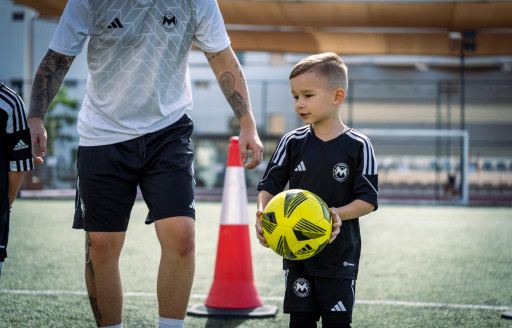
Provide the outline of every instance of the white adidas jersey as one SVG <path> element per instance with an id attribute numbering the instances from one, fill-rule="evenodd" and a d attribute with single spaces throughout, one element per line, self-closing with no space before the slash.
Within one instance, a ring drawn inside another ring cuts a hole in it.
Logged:
<path id="1" fill-rule="evenodd" d="M 78 119 L 78 130 L 82 147 L 117 143 L 163 129 L 178 120 L 184 113 L 192 108 L 192 100 L 188 64 L 188 55 L 193 42 L 205 52 L 214 52 L 226 49 L 230 43 L 217 2 L 212 0 L 69 0 L 50 45 L 51 50 L 70 56 L 76 56 L 81 52 L 85 41 L 89 37 L 87 58 L 89 71 L 85 97 Z"/>

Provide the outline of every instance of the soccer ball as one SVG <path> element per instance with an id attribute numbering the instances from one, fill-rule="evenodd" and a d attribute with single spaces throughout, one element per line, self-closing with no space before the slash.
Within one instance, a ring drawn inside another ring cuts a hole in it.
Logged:
<path id="1" fill-rule="evenodd" d="M 328 207 L 322 199 L 313 193 L 305 190 L 297 189 L 290 189 L 282 192 L 274 196 L 264 209 L 261 225 L 263 230 L 263 235 L 271 249 L 284 258 L 292 260 L 301 260 L 309 258 L 317 254 L 327 245 L 332 229 L 331 219 Z"/>

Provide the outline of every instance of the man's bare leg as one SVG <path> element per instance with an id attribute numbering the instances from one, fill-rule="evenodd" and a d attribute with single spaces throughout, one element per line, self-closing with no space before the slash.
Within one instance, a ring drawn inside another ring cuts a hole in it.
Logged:
<path id="1" fill-rule="evenodd" d="M 189 217 L 182 216 L 163 219 L 155 222 L 156 231 L 161 245 L 162 250 L 157 282 L 157 291 L 159 306 L 159 313 L 160 317 L 177 319 L 183 320 L 185 318 L 192 285 L 195 269 L 195 220 Z"/>
<path id="2" fill-rule="evenodd" d="M 121 281 L 119 267 L 119 258 L 124 243 L 126 232 L 86 232 L 86 257 L 85 276 L 91 307 L 98 327 L 116 325 L 122 323 L 122 309 L 123 299 Z"/>

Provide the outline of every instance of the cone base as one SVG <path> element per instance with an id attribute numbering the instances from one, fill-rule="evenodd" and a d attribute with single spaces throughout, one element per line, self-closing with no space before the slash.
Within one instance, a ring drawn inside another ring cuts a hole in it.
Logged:
<path id="1" fill-rule="evenodd" d="M 207 298 L 204 304 L 208 307 L 215 308 L 240 309 L 255 308 L 263 305 L 254 283 L 252 281 L 237 281 L 237 277 L 233 277 L 232 281 L 216 280 L 213 283 Z"/>
<path id="2" fill-rule="evenodd" d="M 278 310 L 277 306 L 269 306 L 263 305 L 255 308 L 241 309 L 229 309 L 215 308 L 209 307 L 203 304 L 197 304 L 188 309 L 187 314 L 192 316 L 209 317 L 233 317 L 256 318 L 263 318 L 272 317 L 276 315 Z"/>

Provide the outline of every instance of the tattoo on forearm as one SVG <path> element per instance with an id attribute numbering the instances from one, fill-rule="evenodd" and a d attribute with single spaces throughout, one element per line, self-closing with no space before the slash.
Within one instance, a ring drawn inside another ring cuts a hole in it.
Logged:
<path id="1" fill-rule="evenodd" d="M 235 80 L 234 75 L 230 72 L 225 72 L 220 76 L 219 82 L 221 89 L 225 96 L 228 102 L 232 108 L 236 117 L 239 119 L 243 116 L 248 113 L 248 108 L 247 104 L 245 100 L 239 92 L 235 90 L 234 85 L 235 87 Z"/>
<path id="2" fill-rule="evenodd" d="M 89 232 L 86 232 L 86 239 L 85 243 L 86 251 L 86 267 L 85 265 L 86 282 L 88 290 L 89 298 L 91 307 L 98 327 L 102 325 L 102 315 L 98 307 L 96 286 L 95 285 L 95 274 L 93 265 L 92 261 L 90 257 L 90 248 L 92 244 Z"/>
<path id="3" fill-rule="evenodd" d="M 226 97 L 226 98 L 230 97 L 234 90 L 235 83 L 235 79 L 232 73 L 230 72 L 226 72 L 221 75 L 219 82 L 222 91 Z"/>
<path id="4" fill-rule="evenodd" d="M 29 111 L 29 118 L 35 117 L 43 119 L 50 104 L 60 87 L 62 82 L 72 63 L 75 57 L 73 56 L 66 56 L 50 50 L 48 51 L 42 60 L 35 75 L 32 89 L 30 106 Z"/>
<path id="5" fill-rule="evenodd" d="M 239 119 L 245 115 L 246 115 L 247 111 L 247 105 L 241 94 L 235 91 L 228 99 L 228 101 L 232 108 L 234 112 L 236 117 Z"/>
<path id="6" fill-rule="evenodd" d="M 244 76 L 242 68 L 238 64 L 234 66 L 238 69 L 239 69 L 239 74 L 241 79 L 243 83 L 243 86 L 246 90 L 247 88 L 247 86 L 245 76 Z"/>

